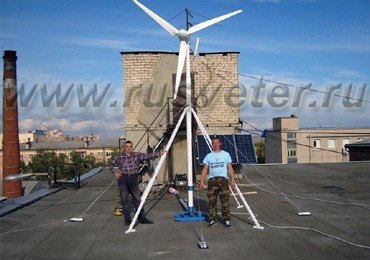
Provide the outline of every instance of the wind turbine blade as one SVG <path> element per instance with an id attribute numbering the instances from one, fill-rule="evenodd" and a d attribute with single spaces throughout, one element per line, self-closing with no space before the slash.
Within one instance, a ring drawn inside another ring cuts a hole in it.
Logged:
<path id="1" fill-rule="evenodd" d="M 194 53 L 194 56 L 197 57 L 198 55 L 198 51 L 199 41 L 199 37 L 197 37 L 196 42 Z"/>
<path id="2" fill-rule="evenodd" d="M 181 79 L 181 77 L 183 69 L 186 56 L 187 49 L 185 48 L 188 48 L 188 44 L 184 41 L 180 41 L 180 45 L 178 63 L 176 76 L 175 87 L 174 99 L 176 99 L 178 92 L 179 87 Z"/>
<path id="3" fill-rule="evenodd" d="M 177 36 L 178 30 L 173 26 L 169 23 L 153 12 L 142 4 L 136 0 L 134 0 L 132 1 L 136 4 L 145 12 L 151 17 L 158 23 L 167 31 L 172 35 L 175 36 Z"/>
<path id="4" fill-rule="evenodd" d="M 203 22 L 192 27 L 188 30 L 188 34 L 191 34 L 198 31 L 203 29 L 212 25 L 228 18 L 242 12 L 242 10 L 239 10 L 234 12 L 218 17 L 214 18 L 210 20 Z"/>

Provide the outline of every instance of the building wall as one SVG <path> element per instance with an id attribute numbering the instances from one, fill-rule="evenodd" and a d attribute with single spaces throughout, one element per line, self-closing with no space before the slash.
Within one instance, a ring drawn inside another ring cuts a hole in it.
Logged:
<path id="1" fill-rule="evenodd" d="M 334 162 L 344 162 L 349 161 L 349 156 L 343 146 L 348 143 L 354 143 L 370 136 L 370 128 L 330 128 L 300 129 L 296 127 L 299 122 L 297 117 L 293 118 L 274 118 L 275 121 L 273 130 L 267 131 L 266 136 L 265 147 L 266 163 L 311 163 Z M 293 129 L 288 127 L 293 125 Z M 283 125 L 285 127 L 279 127 Z"/>
<path id="2" fill-rule="evenodd" d="M 151 146 L 156 144 L 166 130 L 167 125 L 166 108 L 158 118 L 154 120 L 168 100 L 172 104 L 174 79 L 176 73 L 178 57 L 177 53 L 135 52 L 122 52 L 124 93 L 125 99 L 124 105 L 125 127 L 126 138 L 145 150 L 147 146 L 138 141 L 150 126 L 150 136 L 143 138 L 145 144 L 148 139 Z M 238 53 L 212 53 L 208 54 L 201 54 L 197 57 L 191 56 L 191 72 L 194 85 L 193 97 L 198 116 L 209 134 L 218 133 L 234 133 L 235 129 L 239 124 Z M 174 141 L 173 150 L 173 157 L 174 173 L 186 173 L 186 163 L 182 162 L 186 159 L 186 148 L 183 130 Z M 168 175 L 167 164 L 159 174 L 159 179 L 166 179 Z M 179 93 L 177 101 L 185 104 L 184 93 Z M 170 118 L 174 117 L 175 113 L 170 113 Z M 168 108 L 172 112 L 172 105 Z M 180 87 L 185 84 L 183 81 Z"/>

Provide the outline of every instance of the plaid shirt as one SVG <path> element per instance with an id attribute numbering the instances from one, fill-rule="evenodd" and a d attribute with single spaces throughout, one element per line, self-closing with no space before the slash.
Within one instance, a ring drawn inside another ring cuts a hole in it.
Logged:
<path id="1" fill-rule="evenodd" d="M 109 168 L 112 173 L 114 174 L 115 172 L 114 165 L 117 165 L 120 172 L 125 175 L 129 175 L 138 174 L 139 172 L 140 164 L 146 159 L 152 159 L 150 160 L 157 158 L 161 156 L 160 152 L 153 153 L 149 154 L 147 153 L 143 153 L 133 152 L 129 155 L 123 152 L 112 158 L 108 163 Z"/>

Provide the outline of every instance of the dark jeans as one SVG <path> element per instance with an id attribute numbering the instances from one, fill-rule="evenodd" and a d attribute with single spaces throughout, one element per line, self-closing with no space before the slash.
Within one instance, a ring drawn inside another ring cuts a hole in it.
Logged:
<path id="1" fill-rule="evenodd" d="M 131 209 L 128 202 L 128 197 L 129 193 L 131 194 L 133 202 L 134 208 L 138 210 L 141 200 L 140 192 L 138 182 L 138 176 L 136 175 L 123 175 L 122 177 L 118 179 L 118 185 L 119 187 L 122 206 L 123 213 L 125 218 L 125 221 L 131 221 L 131 215 L 130 217 Z M 142 209 L 138 217 L 138 219 L 141 223 L 146 217 L 145 211 Z"/>

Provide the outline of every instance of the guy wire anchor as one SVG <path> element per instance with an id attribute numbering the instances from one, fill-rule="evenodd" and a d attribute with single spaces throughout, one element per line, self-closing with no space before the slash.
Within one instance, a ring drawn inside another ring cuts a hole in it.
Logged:
<path id="1" fill-rule="evenodd" d="M 204 239 L 203 235 L 198 243 L 198 247 L 201 249 L 209 249 L 209 248 L 207 244 Z"/>

